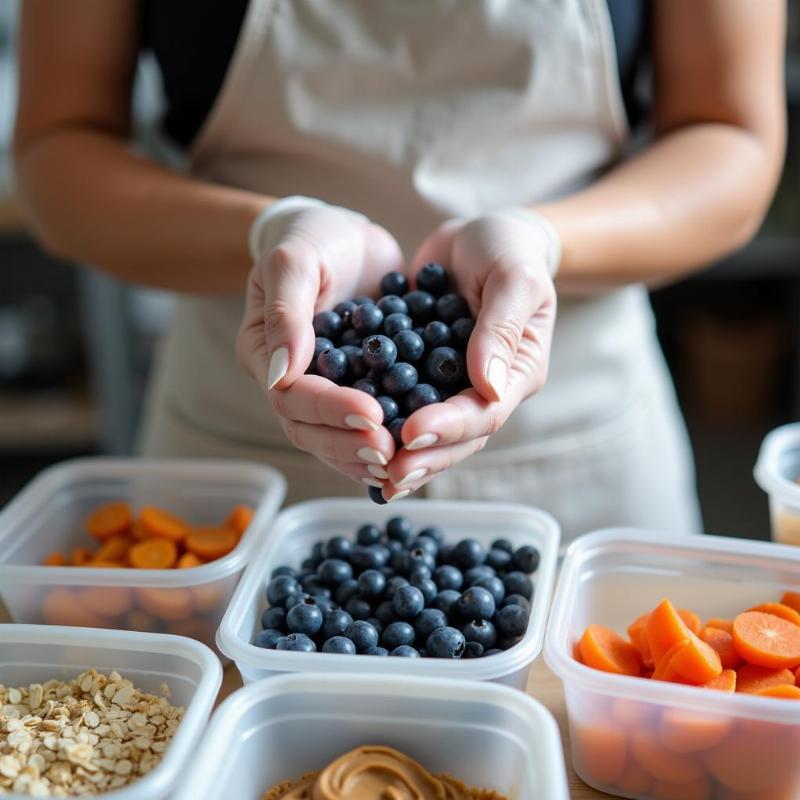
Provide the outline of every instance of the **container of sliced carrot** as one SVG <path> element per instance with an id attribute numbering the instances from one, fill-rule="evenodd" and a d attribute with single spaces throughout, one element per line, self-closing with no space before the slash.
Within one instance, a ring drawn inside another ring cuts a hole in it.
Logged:
<path id="1" fill-rule="evenodd" d="M 759 486 L 768 494 L 773 540 L 782 544 L 800 545 L 800 424 L 794 423 L 777 428 L 768 434 L 763 441 L 754 470 L 754 477 Z"/>
<path id="2" fill-rule="evenodd" d="M 15 622 L 160 632 L 189 636 L 215 648 L 216 629 L 244 569 L 264 537 L 284 497 L 285 481 L 277 471 L 252 463 L 231 461 L 165 460 L 90 458 L 66 461 L 42 472 L 0 512 L 0 597 Z"/>
<path id="3" fill-rule="evenodd" d="M 611 530 L 591 534 L 574 543 L 567 552 L 554 599 L 545 642 L 544 659 L 564 684 L 574 769 L 585 782 L 612 795 L 639 800 L 787 800 L 800 796 L 800 690 L 796 685 L 800 659 L 800 548 L 708 536 L 667 537 L 633 530 Z"/>

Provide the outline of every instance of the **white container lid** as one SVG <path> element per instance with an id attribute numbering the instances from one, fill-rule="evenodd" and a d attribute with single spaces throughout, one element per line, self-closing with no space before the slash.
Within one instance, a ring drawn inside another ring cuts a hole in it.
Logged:
<path id="1" fill-rule="evenodd" d="M 763 441 L 754 470 L 754 476 L 757 483 L 763 490 L 780 501 L 794 507 L 800 508 L 800 486 L 795 479 L 800 475 L 800 422 L 779 427 L 769 433 Z"/>

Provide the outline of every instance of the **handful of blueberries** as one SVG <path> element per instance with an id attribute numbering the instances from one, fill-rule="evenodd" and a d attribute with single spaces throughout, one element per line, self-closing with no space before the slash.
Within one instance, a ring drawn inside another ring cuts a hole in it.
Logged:
<path id="1" fill-rule="evenodd" d="M 353 542 L 341 535 L 317 543 L 299 571 L 284 565 L 274 569 L 265 594 L 270 605 L 261 617 L 262 629 L 253 639 L 257 647 L 291 651 L 457 659 L 489 656 L 507 650 L 521 640 L 527 629 L 534 586 L 529 576 L 539 568 L 539 551 L 529 544 L 515 549 L 509 541 L 497 538 L 488 551 L 474 538 L 447 545 L 440 527 L 425 527 L 415 535 L 409 519 L 396 516 L 388 521 L 385 531 L 373 524 L 361 525 Z"/>
<path id="2" fill-rule="evenodd" d="M 316 337 L 315 354 L 307 372 L 320 375 L 339 385 L 351 386 L 376 398 L 383 411 L 383 423 L 391 433 L 398 447 L 402 446 L 400 435 L 406 417 L 424 406 L 444 400 L 469 386 L 464 353 L 474 325 L 467 302 L 461 295 L 449 292 L 449 278 L 443 265 L 433 262 L 422 267 L 416 278 L 416 289 L 411 292 L 407 279 L 401 272 L 390 272 L 383 277 L 380 287 L 383 296 L 377 302 L 364 296 L 340 303 L 332 310 L 319 312 L 312 320 Z M 369 493 L 376 502 L 383 502 L 379 489 Z"/>

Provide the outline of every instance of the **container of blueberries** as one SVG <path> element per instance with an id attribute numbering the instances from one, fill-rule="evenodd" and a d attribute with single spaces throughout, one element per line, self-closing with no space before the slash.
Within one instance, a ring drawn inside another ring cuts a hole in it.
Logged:
<path id="1" fill-rule="evenodd" d="M 387 673 L 493 681 L 524 689 L 531 663 L 540 654 L 557 562 L 560 534 L 558 524 L 548 513 L 521 505 L 479 502 L 407 500 L 398 507 L 378 507 L 363 499 L 325 499 L 299 504 L 282 511 L 244 574 L 218 630 L 217 643 L 223 653 L 234 660 L 246 683 L 278 673 L 317 671 Z"/>

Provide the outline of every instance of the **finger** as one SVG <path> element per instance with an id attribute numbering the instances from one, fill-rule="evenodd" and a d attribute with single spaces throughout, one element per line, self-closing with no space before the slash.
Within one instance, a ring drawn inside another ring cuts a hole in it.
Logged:
<path id="1" fill-rule="evenodd" d="M 429 236 L 423 241 L 411 261 L 407 274 L 413 278 L 422 266 L 433 261 L 449 266 L 451 260 L 452 243 L 455 233 L 463 224 L 462 220 L 452 219 L 442 224 Z"/>
<path id="2" fill-rule="evenodd" d="M 351 462 L 322 458 L 321 461 L 339 473 L 357 482 L 370 486 L 381 488 L 386 484 L 386 480 L 375 477 L 368 469 L 368 465 L 357 462 Z"/>
<path id="3" fill-rule="evenodd" d="M 324 377 L 310 375 L 303 375 L 290 386 L 284 390 L 272 392 L 270 396 L 274 409 L 279 416 L 299 422 L 353 430 L 377 430 L 383 423 L 383 412 L 376 400 L 364 392 L 352 388 L 339 386 Z"/>
<path id="4" fill-rule="evenodd" d="M 359 462 L 365 465 L 385 467 L 394 455 L 395 448 L 392 436 L 386 428 L 382 427 L 375 431 L 347 431 L 337 428 L 294 421 L 284 418 L 279 419 L 288 439 L 296 448 L 324 459 L 333 459 L 338 461 Z"/>

